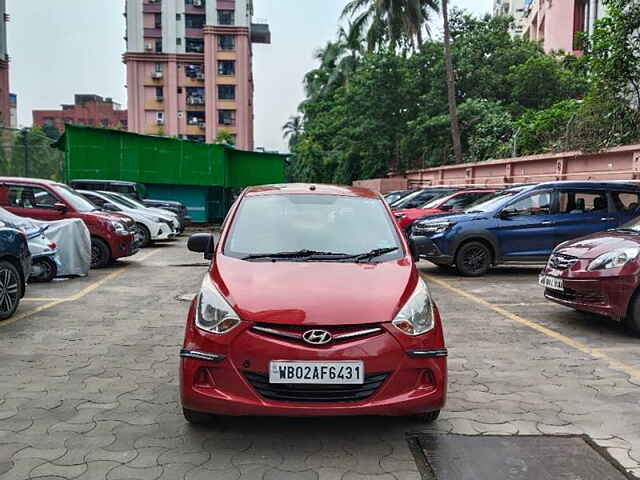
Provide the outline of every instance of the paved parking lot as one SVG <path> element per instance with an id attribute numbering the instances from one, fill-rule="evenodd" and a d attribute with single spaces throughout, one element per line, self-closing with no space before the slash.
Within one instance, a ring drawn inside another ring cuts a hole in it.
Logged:
<path id="1" fill-rule="evenodd" d="M 29 478 L 132 479 L 415 479 L 421 478 L 405 438 L 408 432 L 448 432 L 468 434 L 501 434 L 586 433 L 630 471 L 640 476 L 640 339 L 632 337 L 614 322 L 591 317 L 546 302 L 536 284 L 537 268 L 502 268 L 481 279 L 465 279 L 439 270 L 427 263 L 420 264 L 443 314 L 450 355 L 449 403 L 437 423 L 429 427 L 406 418 L 289 419 L 277 418 L 225 419 L 209 428 L 194 428 L 183 421 L 178 402 L 177 373 L 179 348 L 188 298 L 196 292 L 206 268 L 200 256 L 185 251 L 185 239 L 151 249 L 86 278 L 31 287 L 15 318 L 0 325 L 0 480 Z"/>

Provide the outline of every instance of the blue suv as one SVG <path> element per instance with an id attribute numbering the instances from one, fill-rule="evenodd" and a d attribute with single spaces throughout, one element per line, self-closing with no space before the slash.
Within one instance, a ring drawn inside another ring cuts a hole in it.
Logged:
<path id="1" fill-rule="evenodd" d="M 17 309 L 21 298 L 24 297 L 26 282 L 31 272 L 31 255 L 25 234 L 18 230 L 10 227 L 0 221 L 0 320 L 4 320 L 12 316 Z"/>
<path id="2" fill-rule="evenodd" d="M 640 188 L 630 183 L 618 182 L 565 182 L 546 183 L 509 189 L 469 207 L 462 213 L 436 216 L 414 223 L 410 233 L 411 244 L 416 257 L 424 258 L 440 266 L 455 266 L 459 273 L 466 276 L 479 276 L 484 274 L 493 266 L 510 262 L 525 263 L 544 263 L 555 247 L 562 242 L 599 231 L 615 228 L 640 215 Z"/>

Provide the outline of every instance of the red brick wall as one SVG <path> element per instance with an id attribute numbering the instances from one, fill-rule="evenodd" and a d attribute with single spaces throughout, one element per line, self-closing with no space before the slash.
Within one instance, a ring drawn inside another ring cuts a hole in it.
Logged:
<path id="1" fill-rule="evenodd" d="M 114 110 L 114 104 L 105 102 L 87 102 L 65 110 L 35 110 L 32 112 L 33 116 L 33 124 L 41 126 L 45 124 L 48 120 L 63 133 L 65 120 L 70 123 L 101 127 L 103 121 L 108 121 L 108 127 L 114 127 L 120 125 L 127 126 L 127 110 Z"/>

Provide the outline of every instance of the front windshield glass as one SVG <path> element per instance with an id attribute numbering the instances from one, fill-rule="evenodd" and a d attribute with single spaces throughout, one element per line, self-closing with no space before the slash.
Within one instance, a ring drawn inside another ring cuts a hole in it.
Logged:
<path id="1" fill-rule="evenodd" d="M 436 195 L 428 201 L 429 202 L 425 204 L 420 208 L 424 209 L 427 209 L 434 208 L 438 206 L 442 203 L 444 197 L 450 196 L 450 192 L 446 192 L 444 193 L 437 193 L 433 194 Z"/>
<path id="2" fill-rule="evenodd" d="M 121 196 L 113 194 L 106 192 L 102 194 L 118 204 L 132 209 L 136 209 L 140 208 L 130 199 L 128 198 L 124 198 Z"/>
<path id="3" fill-rule="evenodd" d="M 273 195 L 250 196 L 243 199 L 235 218 L 224 248 L 225 255 L 243 258 L 247 256 L 273 253 L 294 252 L 305 250 L 356 255 L 378 249 L 393 248 L 398 249 L 379 258 L 388 260 L 402 257 L 401 244 L 383 202 L 378 199 L 332 195 L 304 194 Z"/>
<path id="4" fill-rule="evenodd" d="M 466 213 L 480 213 L 492 211 L 496 207 L 507 199 L 516 194 L 520 191 L 504 191 L 506 192 L 501 192 L 482 197 L 476 202 L 468 207 L 463 211 Z"/>
<path id="5" fill-rule="evenodd" d="M 80 213 L 92 212 L 98 210 L 97 206 L 71 188 L 64 185 L 56 185 L 52 188 L 73 208 Z"/>

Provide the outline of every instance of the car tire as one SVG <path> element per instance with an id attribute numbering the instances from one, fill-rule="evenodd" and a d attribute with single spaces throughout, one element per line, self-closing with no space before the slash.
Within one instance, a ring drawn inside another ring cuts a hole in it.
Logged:
<path id="1" fill-rule="evenodd" d="M 464 276 L 474 277 L 481 276 L 487 273 L 491 266 L 492 260 L 492 253 L 488 247 L 483 243 L 475 241 L 471 241 L 462 245 L 458 250 L 456 257 L 456 267 L 459 273 Z"/>
<path id="2" fill-rule="evenodd" d="M 135 223 L 136 234 L 136 238 L 140 237 L 140 242 L 139 247 L 144 248 L 150 246 L 152 242 L 151 239 L 151 235 L 149 229 L 144 225 L 140 223 Z"/>
<path id="3" fill-rule="evenodd" d="M 40 270 L 40 274 L 35 276 L 31 275 L 29 279 L 31 282 L 40 283 L 44 283 L 52 281 L 56 277 L 57 273 L 57 266 L 55 262 L 49 258 L 44 257 L 34 261 L 32 265 L 39 265 Z"/>
<path id="4" fill-rule="evenodd" d="M 636 335 L 640 335 L 640 294 L 636 293 L 633 298 L 627 314 L 623 321 L 624 326 L 630 330 Z"/>
<path id="5" fill-rule="evenodd" d="M 23 286 L 20 273 L 16 267 L 10 262 L 4 260 L 0 262 L 0 320 L 5 320 L 9 318 L 14 314 L 18 307 L 22 293 Z"/>
<path id="6" fill-rule="evenodd" d="M 414 417 L 421 422 L 426 424 L 430 424 L 436 421 L 438 418 L 440 414 L 440 410 L 436 410 L 434 411 L 428 412 L 418 415 Z"/>
<path id="7" fill-rule="evenodd" d="M 92 237 L 91 242 L 91 268 L 96 269 L 104 268 L 110 263 L 112 258 L 110 249 L 107 243 L 103 240 L 99 238 Z"/>
<path id="8" fill-rule="evenodd" d="M 185 408 L 183 408 L 183 415 L 186 420 L 190 423 L 196 425 L 204 425 L 212 423 L 216 417 L 214 415 L 205 413 L 199 412 Z"/>

